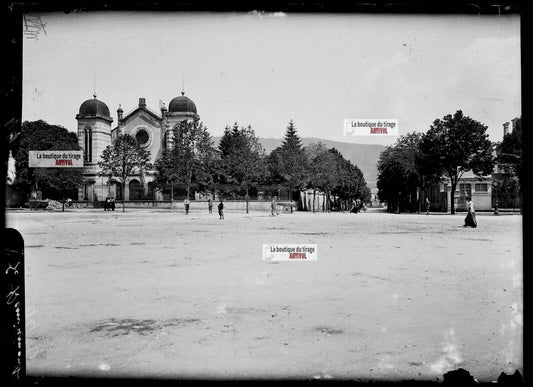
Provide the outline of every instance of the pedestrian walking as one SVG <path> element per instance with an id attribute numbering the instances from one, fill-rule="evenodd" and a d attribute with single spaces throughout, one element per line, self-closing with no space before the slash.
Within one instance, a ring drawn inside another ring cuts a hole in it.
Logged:
<path id="1" fill-rule="evenodd" d="M 224 209 L 223 199 L 220 199 L 220 201 L 217 207 L 218 207 L 218 211 L 219 217 L 222 221 L 224 218 L 223 208 Z"/>
<path id="2" fill-rule="evenodd" d="M 477 224 L 475 212 L 473 203 L 471 198 L 467 196 L 466 199 L 468 212 L 466 217 L 465 218 L 465 222 L 464 227 L 469 227 L 476 228 Z"/>
<path id="3" fill-rule="evenodd" d="M 356 198 L 355 205 L 355 213 L 359 213 L 361 209 L 362 205 L 362 201 L 358 198 L 357 200 Z"/>
<path id="4" fill-rule="evenodd" d="M 209 214 L 212 214 L 212 210 L 213 206 L 212 200 L 210 197 L 208 200 L 208 208 Z"/>
<path id="5" fill-rule="evenodd" d="M 187 214 L 189 213 L 190 203 L 189 199 L 187 196 L 184 201 L 185 213 Z"/>
<path id="6" fill-rule="evenodd" d="M 425 201 L 426 205 L 426 215 L 429 215 L 430 203 L 429 199 L 426 197 Z"/>
<path id="7" fill-rule="evenodd" d="M 352 206 L 350 212 L 351 213 L 357 213 L 357 208 L 356 201 L 354 200 L 352 200 Z"/>

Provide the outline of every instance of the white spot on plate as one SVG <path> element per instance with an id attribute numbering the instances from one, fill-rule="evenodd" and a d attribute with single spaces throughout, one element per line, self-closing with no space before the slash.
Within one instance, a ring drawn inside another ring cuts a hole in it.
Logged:
<path id="1" fill-rule="evenodd" d="M 111 367 L 108 365 L 104 363 L 100 363 L 98 367 L 98 369 L 105 372 L 109 371 Z"/>
<path id="2" fill-rule="evenodd" d="M 442 374 L 447 371 L 455 367 L 462 362 L 462 358 L 457 348 L 454 330 L 455 329 L 451 328 L 445 333 L 445 338 L 441 356 L 435 363 L 430 364 L 430 368 L 434 373 Z"/>

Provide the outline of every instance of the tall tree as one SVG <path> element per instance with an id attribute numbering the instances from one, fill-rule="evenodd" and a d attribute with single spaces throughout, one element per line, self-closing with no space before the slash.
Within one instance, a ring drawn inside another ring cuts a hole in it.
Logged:
<path id="1" fill-rule="evenodd" d="M 402 191 L 405 195 L 408 186 L 404 168 L 399 151 L 392 146 L 388 146 L 385 150 L 381 152 L 377 165 L 378 173 L 377 182 L 378 196 L 381 201 L 386 202 L 388 211 L 399 211 L 400 210 L 399 206 L 401 201 Z"/>
<path id="2" fill-rule="evenodd" d="M 486 133 L 487 126 L 464 115 L 460 109 L 453 116 L 449 114 L 440 119 L 435 120 L 420 142 L 420 149 L 426 160 L 428 168 L 434 171 L 444 171 L 451 184 L 451 213 L 455 215 L 455 208 L 454 197 L 458 181 L 466 171 L 471 171 L 478 176 L 491 175 L 494 165 L 494 159 L 492 155 L 492 144 Z"/>
<path id="3" fill-rule="evenodd" d="M 170 193 L 170 200 L 173 201 L 174 197 L 174 189 L 180 177 L 179 172 L 176 166 L 177 163 L 172 152 L 166 151 L 155 161 L 154 165 L 156 172 L 154 178 L 155 185 L 162 190 L 164 194 Z"/>
<path id="4" fill-rule="evenodd" d="M 100 170 L 98 174 L 118 178 L 122 188 L 122 192 L 125 192 L 126 178 L 137 175 L 141 175 L 147 170 L 151 169 L 150 158 L 150 152 L 140 145 L 132 135 L 124 134 L 116 138 L 112 145 L 107 146 L 102 153 L 101 159 L 98 163 Z M 125 199 L 123 195 L 122 203 L 123 207 L 123 213 L 125 210 Z"/>
<path id="5" fill-rule="evenodd" d="M 81 150 L 78 144 L 77 135 L 58 125 L 52 125 L 42 120 L 36 121 L 26 121 L 22 123 L 20 133 L 12 144 L 12 154 L 15 161 L 15 178 L 12 187 L 26 196 L 30 195 L 31 188 L 36 186 L 36 180 L 44 197 L 63 201 L 68 197 L 77 196 L 77 188 L 83 181 L 83 168 L 28 168 L 28 150 Z"/>
<path id="6" fill-rule="evenodd" d="M 231 153 L 232 149 L 236 147 L 236 144 L 240 135 L 240 131 L 239 126 L 236 121 L 232 127 L 226 126 L 224 132 L 224 133 L 219 142 L 218 148 L 222 157 L 224 157 Z"/>
<path id="7" fill-rule="evenodd" d="M 328 151 L 334 156 L 336 163 L 335 173 L 336 179 L 335 184 L 331 192 L 334 196 L 338 208 L 340 209 L 348 207 L 348 202 L 357 199 L 361 199 L 364 203 L 370 199 L 370 191 L 367 186 L 362 172 L 359 168 L 343 157 L 341 153 L 336 148 L 332 148 Z"/>
<path id="8" fill-rule="evenodd" d="M 497 158 L 501 166 L 508 170 L 518 178 L 520 186 L 522 186 L 523 167 L 522 158 L 523 143 L 522 140 L 522 125 L 521 118 L 515 119 L 512 131 L 504 136 L 502 142 L 496 145 Z"/>
<path id="9" fill-rule="evenodd" d="M 309 176 L 308 169 L 308 162 L 306 153 L 303 148 L 295 126 L 292 120 L 290 120 L 282 144 L 271 152 L 269 159 L 269 168 L 273 181 L 277 180 L 288 188 L 289 192 L 289 200 L 292 200 L 292 193 L 293 189 L 302 189 L 306 186 Z"/>
<path id="10" fill-rule="evenodd" d="M 440 182 L 442 178 L 442 170 L 439 168 L 435 169 L 431 167 L 431 155 L 427 155 L 421 152 L 420 145 L 424 134 L 415 132 L 411 132 L 398 138 L 394 146 L 401 156 L 401 160 L 404 170 L 404 174 L 410 187 L 405 192 L 409 192 L 409 200 L 411 209 L 414 210 L 415 203 L 412 198 L 416 196 L 416 211 L 420 213 L 421 209 L 424 189 L 432 183 Z"/>
<path id="11" fill-rule="evenodd" d="M 224 135 L 221 139 L 221 144 L 219 148 L 221 152 L 221 163 L 223 174 L 228 182 L 237 184 L 244 188 L 246 193 L 246 214 L 249 210 L 249 189 L 265 179 L 268 173 L 267 166 L 263 149 L 251 126 L 244 128 L 239 128 L 236 123 L 233 130 L 226 130 Z"/>
<path id="12" fill-rule="evenodd" d="M 336 182 L 336 175 L 333 173 L 336 169 L 336 162 L 334 154 L 330 152 L 322 142 L 309 144 L 305 149 L 306 155 L 307 153 L 309 178 L 307 187 L 313 190 L 312 212 L 316 212 L 316 193 L 319 191 L 324 193 L 332 189 Z"/>
<path id="13" fill-rule="evenodd" d="M 321 142 L 311 144 L 305 148 L 309 162 L 308 170 L 309 176 L 307 187 L 313 190 L 313 202 L 312 209 L 315 213 L 315 204 L 316 192 L 320 191 L 324 193 L 326 198 L 323 210 L 330 209 L 330 203 L 332 193 L 339 209 L 346 208 L 350 205 L 347 202 L 358 198 L 364 201 L 370 200 L 370 191 L 366 185 L 363 174 L 359 168 L 343 157 L 341 153 L 335 148 L 327 149 Z"/>
<path id="14" fill-rule="evenodd" d="M 164 155 L 156 162 L 156 179 L 158 186 L 167 187 L 173 187 L 175 183 L 183 184 L 186 189 L 186 195 L 190 198 L 190 188 L 193 183 L 205 185 L 210 185 L 212 178 L 212 172 L 211 170 L 216 153 L 215 149 L 213 145 L 213 140 L 203 123 L 198 120 L 192 121 L 183 121 L 176 126 L 173 130 L 174 142 L 173 148 L 166 151 Z"/>

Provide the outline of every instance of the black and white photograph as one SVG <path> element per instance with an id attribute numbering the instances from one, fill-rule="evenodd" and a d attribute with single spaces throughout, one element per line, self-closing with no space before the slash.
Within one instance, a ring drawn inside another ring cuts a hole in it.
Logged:
<path id="1" fill-rule="evenodd" d="M 455 379 L 488 383 L 523 379 L 523 212 L 521 16 L 515 5 L 500 5 L 483 12 L 432 13 L 342 12 L 299 12 L 292 9 L 217 11 L 138 9 L 84 11 L 36 10 L 21 15 L 21 120 L 10 139 L 5 192 L 5 227 L 17 230 L 24 242 L 24 357 L 26 377 L 122 378 L 172 380 L 317 380 L 442 382 Z"/>

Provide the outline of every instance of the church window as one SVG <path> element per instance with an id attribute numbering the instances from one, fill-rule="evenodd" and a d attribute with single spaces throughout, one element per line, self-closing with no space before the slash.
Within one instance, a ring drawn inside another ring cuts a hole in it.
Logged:
<path id="1" fill-rule="evenodd" d="M 87 162 L 91 162 L 92 160 L 92 128 L 88 127 L 87 126 L 84 130 L 84 151 L 85 149 L 84 156 L 84 161 Z"/>
<path id="2" fill-rule="evenodd" d="M 135 137 L 135 138 L 137 142 L 140 146 L 147 146 L 150 140 L 150 136 L 146 130 L 144 129 L 140 129 L 136 132 Z"/>

